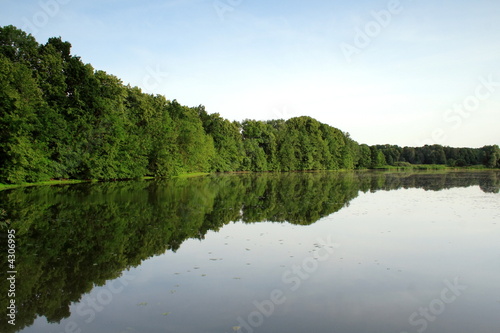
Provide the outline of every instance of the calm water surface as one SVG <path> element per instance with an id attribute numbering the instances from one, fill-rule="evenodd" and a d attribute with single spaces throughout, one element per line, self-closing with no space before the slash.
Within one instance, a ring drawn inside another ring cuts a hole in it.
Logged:
<path id="1" fill-rule="evenodd" d="M 500 327 L 500 289 L 497 284 L 500 273 L 500 172 L 406 173 L 319 173 L 247 175 L 226 175 L 159 182 L 131 182 L 24 188 L 0 192 L 0 205 L 3 223 L 9 222 L 17 237 L 16 326 L 9 325 L 2 315 L 0 332 L 50 333 L 73 332 L 105 333 L 160 332 L 353 332 L 454 332 L 497 332 Z M 8 285 L 4 279 L 0 298 L 2 309 L 6 309 Z"/>

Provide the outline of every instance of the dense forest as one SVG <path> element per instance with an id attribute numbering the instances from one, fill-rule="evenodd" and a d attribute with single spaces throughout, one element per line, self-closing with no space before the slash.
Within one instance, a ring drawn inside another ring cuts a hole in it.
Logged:
<path id="1" fill-rule="evenodd" d="M 0 183 L 14 183 L 33 182 L 54 179 L 90 179 L 107 180 L 139 178 L 144 176 L 167 177 L 190 172 L 267 171 L 285 171 L 359 169 L 382 167 L 386 165 L 403 166 L 410 164 L 439 164 L 453 166 L 482 165 L 488 167 L 500 167 L 500 148 L 496 145 L 479 148 L 453 148 L 436 145 L 417 148 L 386 145 L 376 146 L 360 145 L 339 129 L 305 116 L 282 120 L 260 121 L 256 120 L 230 121 L 215 113 L 209 114 L 203 106 L 188 107 L 162 96 L 143 93 L 140 88 L 126 85 L 118 78 L 83 63 L 79 57 L 71 54 L 71 44 L 58 38 L 50 38 L 46 44 L 40 44 L 31 36 L 13 26 L 0 27 Z"/>

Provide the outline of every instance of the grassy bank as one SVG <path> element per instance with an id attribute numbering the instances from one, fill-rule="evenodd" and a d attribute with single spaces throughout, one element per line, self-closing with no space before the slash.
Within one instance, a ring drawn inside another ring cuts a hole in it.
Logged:
<path id="1" fill-rule="evenodd" d="M 420 165 L 398 166 L 393 166 L 388 165 L 379 167 L 371 169 L 349 170 L 345 169 L 335 170 L 304 171 L 299 172 L 341 172 L 364 171 L 376 170 L 385 171 L 437 171 L 463 171 L 500 170 L 500 169 L 491 169 L 481 165 L 464 167 L 452 167 L 444 165 Z M 48 186 L 73 184 L 93 182 L 97 182 L 97 180 L 52 180 L 34 183 L 12 184 L 4 184 L 0 183 L 0 191 L 3 190 L 22 187 L 39 186 Z M 179 179 L 185 179 L 210 175 L 210 173 L 197 172 L 199 173 L 185 173 L 172 177 Z M 139 180 L 152 180 L 156 178 L 148 176 L 149 177 L 143 177 Z M 234 174 L 245 173 L 254 173 L 252 172 L 229 172 Z"/>
<path id="2" fill-rule="evenodd" d="M 21 187 L 37 186 L 50 185 L 59 185 L 74 184 L 88 182 L 90 181 L 82 180 L 52 180 L 50 181 L 46 181 L 33 183 L 11 184 L 1 184 L 0 182 L 0 190 L 16 188 Z"/>
<path id="3" fill-rule="evenodd" d="M 174 178 L 190 178 L 204 176 L 211 174 L 209 173 L 204 173 L 200 172 L 198 173 L 189 173 L 181 174 L 177 176 L 173 177 Z"/>
<path id="4" fill-rule="evenodd" d="M 397 166 L 387 165 L 382 166 L 373 168 L 375 170 L 435 170 L 458 169 L 456 168 L 448 167 L 445 165 L 431 165 L 421 164 L 418 164 L 414 165 L 401 165 Z"/>
<path id="5" fill-rule="evenodd" d="M 387 165 L 383 166 L 374 168 L 374 170 L 465 170 L 463 171 L 472 170 L 499 170 L 497 169 L 488 168 L 483 165 L 465 166 L 463 167 L 442 165 L 430 164 L 416 164 L 414 165 L 395 165 L 397 166 Z"/>
<path id="6" fill-rule="evenodd" d="M 33 183 L 11 184 L 4 184 L 0 183 L 0 191 L 3 190 L 17 188 L 21 187 L 40 186 L 49 186 L 60 185 L 75 184 L 91 182 L 98 182 L 95 180 L 52 180 L 46 181 Z M 202 176 L 209 175 L 209 173 L 186 173 L 173 177 L 176 178 L 189 178 L 198 177 Z M 140 180 L 151 180 L 156 179 L 153 177 L 144 177 Z"/>

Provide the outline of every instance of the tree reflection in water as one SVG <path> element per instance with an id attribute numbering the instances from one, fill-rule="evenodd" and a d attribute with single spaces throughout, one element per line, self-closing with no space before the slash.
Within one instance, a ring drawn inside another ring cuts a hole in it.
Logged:
<path id="1" fill-rule="evenodd" d="M 164 181 L 146 181 L 84 184 L 22 188 L 0 192 L 0 207 L 3 222 L 10 220 L 10 228 L 16 229 L 18 283 L 16 293 L 17 315 L 15 328 L 2 321 L 0 328 L 1 332 L 14 332 L 31 325 L 37 317 L 44 316 L 50 322 L 58 322 L 70 316 L 70 304 L 79 300 L 94 288 L 120 276 L 124 270 L 137 266 L 144 260 L 169 250 L 175 251 L 189 238 L 203 239 L 208 231 L 216 231 L 232 221 L 254 223 L 263 221 L 284 222 L 300 225 L 308 225 L 345 207 L 360 192 L 414 188 L 437 191 L 457 187 L 479 186 L 485 192 L 498 193 L 500 188 L 500 171 L 485 172 L 403 173 L 369 172 L 341 172 L 221 175 Z M 0 306 L 5 309 L 9 301 L 2 292 Z M 7 290 L 7 280 L 2 280 L 0 290 Z"/>

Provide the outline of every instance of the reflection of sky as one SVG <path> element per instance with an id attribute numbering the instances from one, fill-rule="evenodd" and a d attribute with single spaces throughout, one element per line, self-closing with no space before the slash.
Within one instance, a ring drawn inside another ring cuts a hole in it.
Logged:
<path id="1" fill-rule="evenodd" d="M 283 291 L 286 303 L 275 306 L 274 311 L 255 332 L 415 332 L 422 326 L 413 326 L 407 321 L 412 313 L 440 298 L 447 281 L 453 282 L 457 276 L 467 289 L 432 322 L 428 322 L 427 332 L 494 332 L 500 305 L 497 283 L 499 270 L 500 198 L 499 194 L 486 194 L 475 186 L 434 192 L 414 189 L 361 194 L 346 208 L 309 226 L 269 223 L 244 224 L 239 222 L 228 225 L 218 232 L 209 232 L 203 241 L 187 240 L 176 253 L 169 252 L 146 261 L 117 281 L 111 281 L 82 298 L 84 303 L 89 297 L 97 298 L 126 284 L 123 289 L 112 294 L 111 301 L 95 314 L 95 320 L 88 324 L 89 315 L 78 315 L 78 304 L 72 307 L 72 317 L 61 322 L 59 326 L 44 324 L 45 320 L 39 320 L 24 332 L 64 332 L 65 325 L 73 321 L 82 332 L 234 332 L 232 326 L 240 326 L 237 317 L 246 319 L 256 308 L 254 301 L 261 302 L 269 299 L 272 290 Z M 316 261 L 316 266 L 292 284 L 290 278 L 299 276 L 291 272 L 294 265 L 302 265 L 326 251 L 319 239 L 329 239 L 339 245 L 325 261 Z"/>

